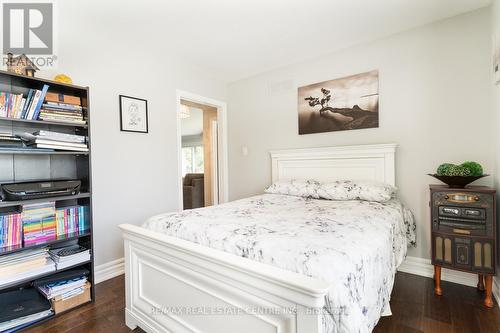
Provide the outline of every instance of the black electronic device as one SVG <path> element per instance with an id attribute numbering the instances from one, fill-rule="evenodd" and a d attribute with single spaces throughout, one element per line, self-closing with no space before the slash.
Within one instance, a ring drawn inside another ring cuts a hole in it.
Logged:
<path id="1" fill-rule="evenodd" d="M 2 192 L 2 199 L 8 201 L 27 200 L 50 197 L 57 196 L 74 195 L 80 193 L 81 181 L 79 180 L 53 180 L 51 181 L 40 181 L 26 182 L 2 184 L 1 186 Z"/>

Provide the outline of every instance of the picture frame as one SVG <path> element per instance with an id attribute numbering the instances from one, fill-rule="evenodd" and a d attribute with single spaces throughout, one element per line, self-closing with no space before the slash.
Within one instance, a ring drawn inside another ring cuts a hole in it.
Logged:
<path id="1" fill-rule="evenodd" d="M 144 133 L 148 133 L 148 111 L 147 100 L 135 97 L 124 95 L 119 95 L 120 115 L 120 130 L 126 132 Z"/>
<path id="2" fill-rule="evenodd" d="M 346 76 L 299 87 L 297 95 L 298 99 L 298 135 L 339 131 L 378 128 L 379 124 L 379 70 L 372 70 L 367 72 Z"/>

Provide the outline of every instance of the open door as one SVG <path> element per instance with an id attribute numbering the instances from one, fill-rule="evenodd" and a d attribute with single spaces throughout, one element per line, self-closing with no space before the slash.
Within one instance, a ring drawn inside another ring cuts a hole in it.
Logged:
<path id="1" fill-rule="evenodd" d="M 203 133 L 204 153 L 205 181 L 204 185 L 205 191 L 205 206 L 209 206 L 218 204 L 218 178 L 217 169 L 218 165 L 217 160 L 218 145 L 217 126 L 217 108 L 204 108 L 203 119 Z"/>
<path id="2" fill-rule="evenodd" d="M 181 100 L 181 112 L 180 116 L 181 136 L 182 181 L 183 209 L 191 209 L 215 205 L 220 202 L 219 185 L 219 181 L 220 177 L 219 172 L 219 137 L 218 112 L 216 107 L 193 102 L 189 101 Z"/>

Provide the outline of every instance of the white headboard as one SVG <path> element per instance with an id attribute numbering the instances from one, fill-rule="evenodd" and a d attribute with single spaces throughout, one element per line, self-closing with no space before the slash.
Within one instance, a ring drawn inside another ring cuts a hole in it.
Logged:
<path id="1" fill-rule="evenodd" d="M 365 180 L 378 180 L 395 186 L 395 153 L 397 144 L 378 144 L 374 145 L 366 145 L 297 149 L 271 151 L 272 167 L 272 181 L 295 179 L 314 179 L 320 181 L 330 181 L 346 179 Z"/>

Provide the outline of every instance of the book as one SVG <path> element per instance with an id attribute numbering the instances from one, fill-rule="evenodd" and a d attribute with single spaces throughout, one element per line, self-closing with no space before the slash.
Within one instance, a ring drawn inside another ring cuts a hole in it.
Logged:
<path id="1" fill-rule="evenodd" d="M 75 289 L 78 289 L 86 285 L 88 279 L 84 276 L 78 277 L 71 279 L 61 281 L 54 283 L 50 283 L 45 285 L 41 285 L 36 288 L 48 299 L 51 299 L 64 294 Z"/>
<path id="2" fill-rule="evenodd" d="M 38 149 L 49 149 L 60 150 L 73 151 L 84 152 L 88 152 L 89 150 L 88 148 L 84 148 L 74 147 L 64 146 L 53 144 L 35 144 L 30 147 L 34 147 Z"/>
<path id="3" fill-rule="evenodd" d="M 63 110 L 76 111 L 82 111 L 83 109 L 84 108 L 80 105 L 77 105 L 61 103 L 52 102 L 48 102 L 43 104 L 43 107 L 49 109 Z"/>
<path id="4" fill-rule="evenodd" d="M 24 205 L 22 214 L 24 246 L 25 245 L 35 244 L 55 239 L 56 235 L 56 225 L 55 214 L 56 216 L 55 201 L 41 203 Z"/>
<path id="5" fill-rule="evenodd" d="M 27 100 L 26 98 L 22 98 L 21 101 L 21 105 L 20 103 L 18 117 L 20 120 L 22 117 L 23 111 Z"/>
<path id="6" fill-rule="evenodd" d="M 38 119 L 39 113 L 42 106 L 47 92 L 49 87 L 48 85 L 44 84 L 40 97 L 35 108 L 35 110 L 32 118 L 30 119 Z"/>
<path id="7" fill-rule="evenodd" d="M 56 132 L 52 131 L 42 130 L 41 130 L 34 132 L 33 135 L 42 138 L 64 141 L 78 143 L 82 143 L 86 142 L 86 137 L 84 136 L 72 134 Z"/>
<path id="8" fill-rule="evenodd" d="M 63 133 L 42 130 L 34 133 L 22 133 L 17 135 L 25 142 L 25 144 L 29 147 L 60 150 L 76 151 L 87 152 L 88 148 L 86 143 L 83 143 L 87 140 L 85 136 L 81 136 Z"/>
<path id="9" fill-rule="evenodd" d="M 55 109 L 43 107 L 40 112 L 42 113 L 42 112 L 46 114 L 60 115 L 64 115 L 76 117 L 83 117 L 83 115 L 82 111 L 75 110 Z"/>
<path id="10" fill-rule="evenodd" d="M 0 92 L 0 117 L 6 117 L 6 93 L 4 92 Z"/>
<path id="11" fill-rule="evenodd" d="M 56 208 L 56 229 L 57 235 L 65 235 L 75 233 L 77 232 L 80 233 L 88 232 L 89 227 L 88 222 L 88 206 L 74 206 L 70 207 Z"/>
<path id="12" fill-rule="evenodd" d="M 32 97 L 29 109 L 28 110 L 25 119 L 33 119 L 33 118 L 37 104 L 40 99 L 42 91 L 40 90 L 35 90 Z"/>
<path id="13" fill-rule="evenodd" d="M 9 110 L 11 101 L 10 100 L 10 95 L 9 93 L 5 93 L 5 117 L 9 117 Z"/>
<path id="14" fill-rule="evenodd" d="M 40 120 L 45 121 L 58 122 L 56 123 L 66 124 L 85 125 L 87 122 L 83 120 L 64 119 L 50 117 L 44 116 L 43 115 L 39 117 Z"/>
<path id="15" fill-rule="evenodd" d="M 17 246 L 22 244 L 22 219 L 20 213 L 13 213 L 15 214 L 4 215 L 0 216 L 0 248 L 4 247 L 8 247 Z"/>
<path id="16" fill-rule="evenodd" d="M 56 93 L 47 93 L 45 98 L 47 102 L 51 102 L 68 104 L 75 105 L 81 105 L 81 101 L 80 97 L 62 94 Z"/>
<path id="17" fill-rule="evenodd" d="M 4 287 L 21 280 L 35 276 L 56 271 L 56 265 L 48 253 L 48 248 L 41 248 L 43 249 L 26 250 L 21 252 L 5 255 L 0 257 L 0 264 L 2 268 L 0 271 L 0 287 Z"/>
<path id="18" fill-rule="evenodd" d="M 54 274 L 54 275 L 36 280 L 33 282 L 33 286 L 37 288 L 43 296 L 44 295 L 48 299 L 50 299 L 67 293 L 72 290 L 81 288 L 82 286 L 86 285 L 88 277 L 90 273 L 87 269 L 83 268 L 76 268 L 72 269 L 59 272 Z"/>
<path id="19" fill-rule="evenodd" d="M 82 263 L 90 260 L 90 250 L 86 248 L 79 245 L 73 245 L 65 247 L 51 250 L 50 249 L 49 253 L 52 259 L 55 263 L 57 269 L 62 269 Z"/>
<path id="20" fill-rule="evenodd" d="M 31 100 L 34 90 L 35 89 L 29 89 L 28 96 L 27 94 L 26 102 L 24 105 L 21 116 L 21 119 L 26 119 L 27 111 L 29 109 Z"/>
<path id="21" fill-rule="evenodd" d="M 64 141 L 46 139 L 40 138 L 36 138 L 36 139 L 27 143 L 27 146 L 38 145 L 52 145 L 63 146 L 69 148 L 87 148 L 86 144 L 79 143 L 75 143 Z"/>

